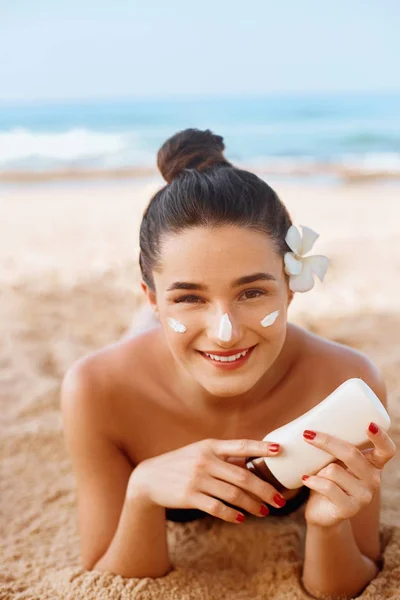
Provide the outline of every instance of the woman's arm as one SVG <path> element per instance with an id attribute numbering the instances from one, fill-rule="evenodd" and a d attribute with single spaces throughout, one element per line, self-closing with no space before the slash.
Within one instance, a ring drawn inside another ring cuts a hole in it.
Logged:
<path id="1" fill-rule="evenodd" d="M 167 542 L 165 508 L 149 504 L 139 495 L 126 494 L 125 500 L 120 520 L 112 542 L 106 552 L 94 566 L 93 569 L 107 571 L 129 578 L 154 577 L 161 577 L 167 574 L 171 569 L 168 553 Z"/>
<path id="2" fill-rule="evenodd" d="M 346 520 L 341 523 L 330 528 L 326 528 L 313 525 L 308 525 L 306 534 L 304 568 L 303 566 L 302 582 L 306 591 L 316 598 L 353 598 L 358 596 L 379 571 L 378 566 L 369 558 L 361 553 L 354 538 L 350 520 Z"/>
<path id="3" fill-rule="evenodd" d="M 128 459 L 112 438 L 109 428 L 110 419 L 107 395 L 89 363 L 85 362 L 73 366 L 64 377 L 61 393 L 61 404 L 66 445 L 71 458 L 77 486 L 79 528 L 82 566 L 87 570 L 96 569 L 107 570 L 125 577 L 156 577 L 164 575 L 169 568 L 166 538 L 165 510 L 160 507 L 149 506 L 137 496 L 127 494 L 131 478 L 136 471 Z"/>
<path id="4" fill-rule="evenodd" d="M 302 580 L 305 587 L 310 594 L 317 598 L 324 593 L 333 598 L 352 598 L 359 595 L 368 584 L 377 574 L 382 567 L 379 526 L 380 522 L 380 492 L 378 488 L 373 495 L 371 502 L 365 506 L 355 515 L 330 528 L 320 527 L 315 524 L 307 524 L 305 552 Z M 387 398 L 385 384 L 376 367 L 363 355 L 349 348 L 339 347 L 340 352 L 336 359 L 336 368 L 331 371 L 339 373 L 342 381 L 352 377 L 359 377 L 369 385 L 387 410 Z M 384 439 L 380 455 L 387 455 L 383 464 L 389 460 L 395 444 Z M 375 444 L 371 436 L 367 445 L 373 448 Z M 374 465 L 382 469 L 382 464 Z M 332 365 L 332 356 L 329 363 Z"/>

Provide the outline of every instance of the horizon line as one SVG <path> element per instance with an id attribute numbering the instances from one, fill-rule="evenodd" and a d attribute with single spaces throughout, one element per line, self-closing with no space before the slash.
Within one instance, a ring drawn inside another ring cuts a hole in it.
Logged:
<path id="1" fill-rule="evenodd" d="M 310 97 L 340 95 L 359 95 L 374 94 L 378 95 L 389 94 L 400 94 L 400 87 L 394 88 L 360 88 L 354 89 L 346 88 L 342 89 L 300 90 L 273 90 L 266 92 L 233 92 L 186 94 L 166 94 L 160 95 L 159 93 L 138 95 L 127 94 L 115 95 L 76 96 L 66 97 L 40 97 L 27 99 L 21 98 L 0 99 L 0 105 L 1 107 L 20 105 L 20 106 L 38 104 L 73 104 L 97 102 L 141 102 L 145 101 L 152 102 L 173 101 L 171 102 L 181 101 L 231 99 L 258 99 L 276 97 Z"/>

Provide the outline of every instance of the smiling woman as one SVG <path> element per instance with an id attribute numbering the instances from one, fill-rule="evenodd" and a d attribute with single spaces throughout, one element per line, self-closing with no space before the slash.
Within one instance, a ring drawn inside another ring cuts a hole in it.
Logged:
<path id="1" fill-rule="evenodd" d="M 212 404 L 215 408 L 215 398 L 231 397 L 251 392 L 252 399 L 248 398 L 248 405 L 256 400 L 254 386 L 259 382 L 264 394 L 266 386 L 259 380 L 267 375 L 270 382 L 274 370 L 282 368 L 279 360 L 271 372 L 270 368 L 280 354 L 286 334 L 286 313 L 293 294 L 288 288 L 282 258 L 276 251 L 273 243 L 265 233 L 245 227 L 226 224 L 216 228 L 206 227 L 186 228 L 177 235 L 163 234 L 162 259 L 151 269 L 155 288 L 143 283 L 143 288 L 151 305 L 163 324 L 171 318 L 185 327 L 183 335 L 168 327 L 165 332 L 169 348 L 181 370 L 192 377 L 191 389 L 196 395 L 196 409 L 207 412 Z M 204 354 L 237 354 L 249 348 L 253 351 L 229 364 L 207 358 L 204 362 Z M 279 317 L 269 328 L 261 325 L 264 318 L 279 310 Z M 229 370 L 229 383 L 222 375 Z M 237 247 L 233 251 L 232 240 Z"/>
<path id="2" fill-rule="evenodd" d="M 246 457 L 277 456 L 282 450 L 273 440 L 263 441 L 265 435 L 313 408 L 348 378 L 361 377 L 385 404 L 385 389 L 379 374 L 366 357 L 346 347 L 320 338 L 288 322 L 287 311 L 296 291 L 312 289 L 314 272 L 322 279 L 327 265 L 325 257 L 305 257 L 319 234 L 303 227 L 303 238 L 293 226 L 287 209 L 269 185 L 252 173 L 236 168 L 225 159 L 223 139 L 208 130 L 187 129 L 167 140 L 158 153 L 158 167 L 168 183 L 153 196 L 144 214 L 140 231 L 140 263 L 143 289 L 150 310 L 158 317 L 156 326 L 124 339 L 78 361 L 68 372 L 63 383 L 62 404 L 67 442 L 77 475 L 79 517 L 83 566 L 131 577 L 156 577 L 165 575 L 172 567 L 168 551 L 166 519 L 182 521 L 208 516 L 239 525 L 248 515 L 261 518 L 271 513 L 287 515 L 308 500 L 322 511 L 305 510 L 307 530 L 304 582 L 310 593 L 349 594 L 361 590 L 376 573 L 375 561 L 379 558 L 379 470 L 392 456 L 393 444 L 384 431 L 376 437 L 377 453 L 359 454 L 358 449 L 331 439 L 331 446 L 341 463 L 310 478 L 298 490 L 280 490 L 245 468 Z M 325 528 L 325 511 L 335 515 L 335 527 Z M 346 564 L 352 567 L 343 579 Z M 379 464 L 372 461 L 379 454 Z"/>

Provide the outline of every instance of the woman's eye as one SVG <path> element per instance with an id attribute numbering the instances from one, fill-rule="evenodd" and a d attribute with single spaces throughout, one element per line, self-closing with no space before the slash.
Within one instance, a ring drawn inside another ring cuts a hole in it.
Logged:
<path id="1" fill-rule="evenodd" d="M 188 303 L 197 303 L 202 301 L 203 300 L 199 297 L 194 295 L 186 295 L 176 299 L 174 302 L 177 303 L 187 302 Z M 243 293 L 246 297 L 246 299 L 250 299 L 259 297 L 261 295 L 265 295 L 265 291 L 261 290 L 248 290 Z"/>
<path id="2" fill-rule="evenodd" d="M 198 300 L 202 300 L 198 297 L 193 295 L 188 295 L 177 298 L 174 302 L 177 303 L 184 302 L 188 302 L 193 303 L 191 302 L 194 298 L 194 302 L 197 302 Z"/>
<path id="3" fill-rule="evenodd" d="M 249 299 L 259 297 L 259 295 L 265 295 L 265 292 L 261 290 L 246 290 L 248 291 L 244 292 L 245 295 L 249 295 L 248 298 Z"/>

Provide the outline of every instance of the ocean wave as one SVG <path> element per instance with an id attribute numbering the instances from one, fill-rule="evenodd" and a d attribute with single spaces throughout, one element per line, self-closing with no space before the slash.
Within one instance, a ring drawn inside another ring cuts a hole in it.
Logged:
<path id="1" fill-rule="evenodd" d="M 128 136 L 123 134 L 94 131 L 83 128 L 76 128 L 62 132 L 35 132 L 22 128 L 15 128 L 9 131 L 0 132 L 0 169 L 26 168 L 39 169 L 47 169 L 63 165 L 100 166 L 104 168 L 118 166 L 133 159 L 138 159 L 148 163 L 150 152 L 141 152 L 140 148 L 136 148 L 132 134 Z"/>
<path id="2" fill-rule="evenodd" d="M 0 132 L 0 180 L 40 178 L 45 179 L 70 177 L 127 177 L 142 173 L 156 172 L 156 157 L 159 146 L 174 131 L 145 127 L 132 131 L 98 131 L 85 128 L 73 128 L 65 131 L 39 132 L 20 127 Z M 387 146 L 375 148 L 373 143 L 364 151 L 346 146 L 346 137 L 321 144 L 304 136 L 292 135 L 288 143 L 281 135 L 267 136 L 262 141 L 248 125 L 242 127 L 247 134 L 236 137 L 241 125 L 232 125 L 225 138 L 227 149 L 224 155 L 237 166 L 247 165 L 257 171 L 286 175 L 308 175 L 325 173 L 336 174 L 346 177 L 355 173 L 359 176 L 400 176 L 400 153 L 394 152 Z M 367 135 L 360 131 L 357 136 Z"/>
<path id="3" fill-rule="evenodd" d="M 74 166 L 104 168 L 110 168 L 132 166 L 155 166 L 158 147 L 177 130 L 172 127 L 160 126 L 141 126 L 133 130 L 125 129 L 114 131 L 76 127 L 61 131 L 36 131 L 27 128 L 17 127 L 0 132 L 0 169 L 43 169 Z M 377 132 L 371 126 L 368 132 L 363 126 L 357 127 L 346 122 L 325 124 L 323 128 L 312 129 L 305 123 L 261 123 L 233 123 L 228 126 L 210 124 L 211 129 L 220 132 L 224 137 L 227 156 L 234 160 L 256 160 L 260 155 L 262 160 L 271 159 L 304 161 L 309 160 L 335 160 L 350 152 L 361 155 L 392 154 L 400 147 L 400 132 L 386 131 L 382 124 Z"/>
<path id="4" fill-rule="evenodd" d="M 126 145 L 118 135 L 90 131 L 83 129 L 73 129 L 65 132 L 45 133 L 37 133 L 21 128 L 16 128 L 6 132 L 0 133 L 0 164 L 36 158 L 40 159 L 65 161 L 76 160 L 92 157 L 97 157 L 122 151 Z"/>

